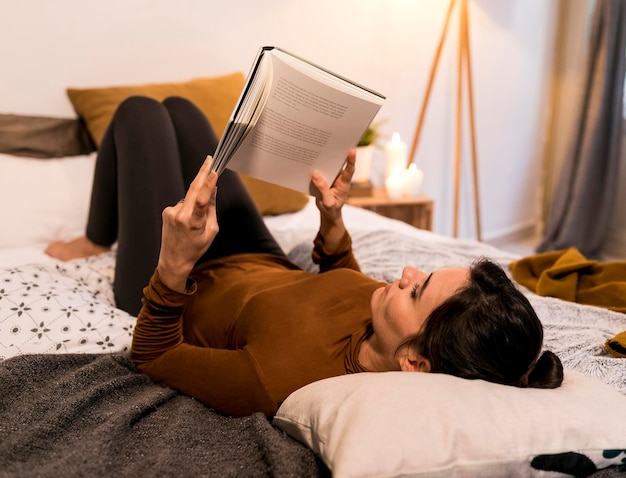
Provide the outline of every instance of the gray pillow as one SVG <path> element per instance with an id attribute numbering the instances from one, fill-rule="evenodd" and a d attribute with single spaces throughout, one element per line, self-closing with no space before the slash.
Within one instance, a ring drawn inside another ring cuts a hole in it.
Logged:
<path id="1" fill-rule="evenodd" d="M 78 119 L 20 115 L 14 114 L 0 114 L 0 153 L 39 158 L 49 158 L 84 155 L 96 150 L 82 122 Z"/>

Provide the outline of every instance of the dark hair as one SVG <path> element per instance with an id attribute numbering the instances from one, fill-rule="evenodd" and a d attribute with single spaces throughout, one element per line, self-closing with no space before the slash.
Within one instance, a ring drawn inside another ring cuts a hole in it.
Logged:
<path id="1" fill-rule="evenodd" d="M 481 379 L 492 382 L 520 387 L 555 388 L 561 385 L 563 378 L 563 369 L 560 359 L 550 351 L 541 352 L 543 339 L 543 327 L 529 301 L 511 281 L 501 267 L 487 259 L 480 259 L 471 265 L 469 284 L 436 308 L 428 317 L 419 333 L 401 345 L 411 347 L 431 362 L 431 372 L 445 373 L 468 379 Z"/>

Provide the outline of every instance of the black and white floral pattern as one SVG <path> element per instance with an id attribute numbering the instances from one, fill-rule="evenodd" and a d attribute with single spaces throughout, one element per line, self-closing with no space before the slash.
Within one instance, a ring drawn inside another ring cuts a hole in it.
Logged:
<path id="1" fill-rule="evenodd" d="M 0 269 L 0 361 L 18 355 L 44 353 L 100 353 L 129 351 L 136 318 L 114 307 L 112 287 L 114 252 L 92 258 L 56 264 L 32 264 Z"/>

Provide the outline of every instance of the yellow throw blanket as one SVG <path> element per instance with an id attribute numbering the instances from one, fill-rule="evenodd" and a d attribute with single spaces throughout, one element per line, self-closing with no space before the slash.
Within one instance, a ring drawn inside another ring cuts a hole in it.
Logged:
<path id="1" fill-rule="evenodd" d="M 626 262 L 603 262 L 588 260 L 574 247 L 565 250 L 542 253 L 520 259 L 510 264 L 510 269 L 515 280 L 539 295 L 555 297 L 568 301 L 605 308 L 620 312 L 626 312 Z M 626 357 L 626 330 L 606 342 L 606 347 L 610 354 L 620 357 Z"/>

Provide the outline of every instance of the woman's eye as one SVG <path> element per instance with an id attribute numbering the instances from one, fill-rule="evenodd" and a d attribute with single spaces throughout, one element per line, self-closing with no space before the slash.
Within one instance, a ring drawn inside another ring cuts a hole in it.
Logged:
<path id="1" fill-rule="evenodd" d="M 412 287 L 410 295 L 412 299 L 416 299 L 417 295 L 417 293 L 419 286 L 420 285 L 416 284 Z"/>

